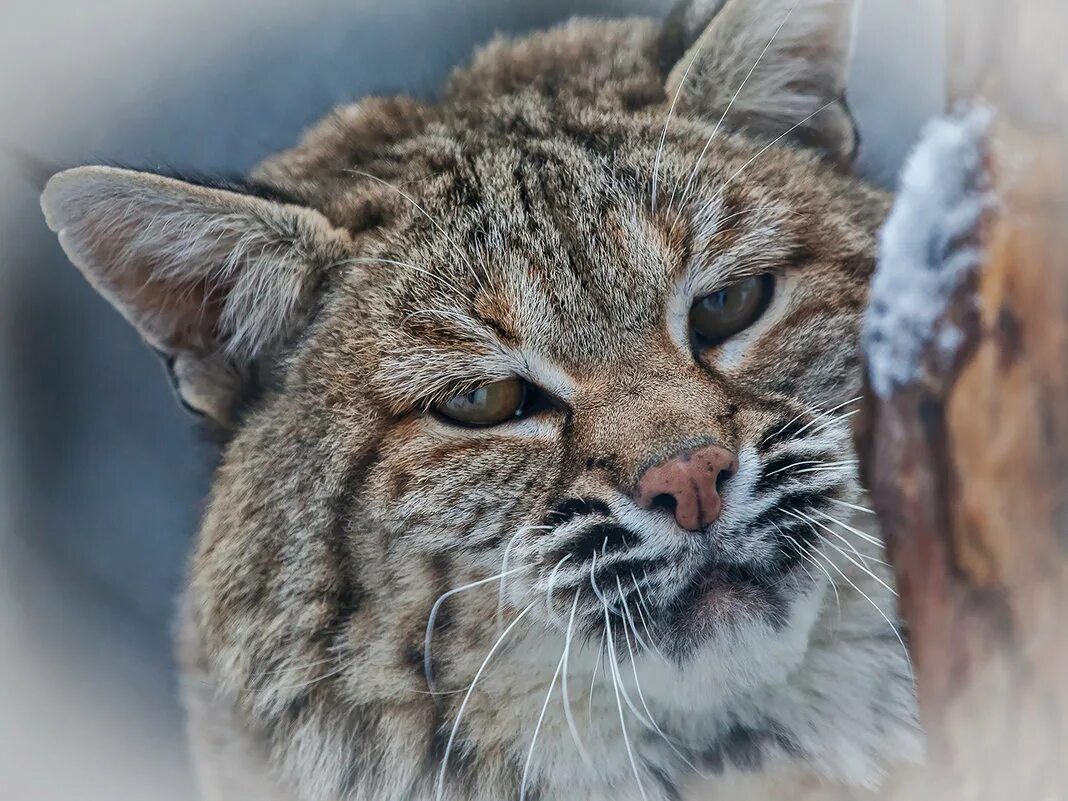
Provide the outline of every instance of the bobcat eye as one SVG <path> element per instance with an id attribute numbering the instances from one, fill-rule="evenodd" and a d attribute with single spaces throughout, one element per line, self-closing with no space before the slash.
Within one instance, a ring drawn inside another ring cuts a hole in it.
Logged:
<path id="1" fill-rule="evenodd" d="M 773 288 L 773 280 L 770 275 L 749 278 L 699 299 L 694 304 L 690 313 L 690 326 L 703 345 L 719 344 L 749 327 L 762 315 L 770 301 Z"/>
<path id="2" fill-rule="evenodd" d="M 435 407 L 437 412 L 450 420 L 472 426 L 487 426 L 498 425 L 523 413 L 527 397 L 527 384 L 518 378 L 511 378 L 490 383 L 464 394 L 458 395 Z"/>

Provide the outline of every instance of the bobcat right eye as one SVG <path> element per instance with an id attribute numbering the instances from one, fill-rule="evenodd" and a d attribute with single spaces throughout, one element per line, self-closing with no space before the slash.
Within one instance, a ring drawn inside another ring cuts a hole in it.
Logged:
<path id="1" fill-rule="evenodd" d="M 748 278 L 697 300 L 690 311 L 691 328 L 703 345 L 717 345 L 746 329 L 760 318 L 770 302 L 774 287 L 774 279 L 769 275 Z"/>
<path id="2" fill-rule="evenodd" d="M 469 392 L 458 395 L 434 408 L 438 413 L 449 420 L 469 426 L 489 426 L 498 425 L 514 418 L 522 416 L 525 409 L 528 393 L 527 383 L 517 378 L 511 378 L 490 383 Z"/>

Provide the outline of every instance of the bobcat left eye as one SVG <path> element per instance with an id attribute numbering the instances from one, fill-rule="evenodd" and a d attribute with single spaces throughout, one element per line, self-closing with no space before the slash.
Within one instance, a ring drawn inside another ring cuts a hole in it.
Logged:
<path id="1" fill-rule="evenodd" d="M 516 378 L 493 382 L 466 393 L 454 397 L 436 407 L 436 411 L 441 415 L 456 423 L 471 426 L 493 426 L 522 415 L 527 399 L 527 386 L 525 382 Z"/>
<path id="2" fill-rule="evenodd" d="M 690 313 L 690 326 L 704 346 L 719 344 L 749 327 L 759 319 L 769 304 L 774 286 L 774 279 L 769 275 L 749 278 L 699 299 L 694 304 Z"/>

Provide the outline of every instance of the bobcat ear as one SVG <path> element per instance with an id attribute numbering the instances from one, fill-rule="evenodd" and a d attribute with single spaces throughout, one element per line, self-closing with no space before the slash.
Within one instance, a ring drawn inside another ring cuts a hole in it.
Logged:
<path id="1" fill-rule="evenodd" d="M 41 199 L 45 218 L 72 262 L 166 360 L 180 397 L 187 406 L 226 427 L 231 424 L 238 393 L 255 360 L 278 348 L 305 323 L 314 306 L 316 291 L 327 267 L 349 255 L 349 237 L 311 209 L 226 189 L 210 188 L 152 174 L 107 167 L 80 167 L 62 172 L 49 179 Z"/>
<path id="2" fill-rule="evenodd" d="M 768 143 L 780 137 L 817 150 L 834 161 L 851 163 L 858 148 L 857 130 L 844 99 L 847 72 L 850 60 L 854 17 L 854 0 L 684 0 L 668 17 L 661 35 L 661 62 L 674 56 L 667 80 L 668 97 L 678 96 L 678 110 L 719 122 L 722 117 L 724 129 L 753 134 Z"/>

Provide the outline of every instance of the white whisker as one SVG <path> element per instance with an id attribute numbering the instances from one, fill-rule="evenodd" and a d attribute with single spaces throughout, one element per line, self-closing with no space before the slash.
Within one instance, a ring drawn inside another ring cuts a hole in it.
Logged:
<path id="1" fill-rule="evenodd" d="M 818 521 L 813 519 L 802 513 L 784 509 L 784 512 L 806 522 L 820 540 L 829 546 L 883 587 L 895 597 L 897 597 L 896 591 L 861 562 L 854 559 L 847 553 L 819 533 L 815 527 L 818 526 L 835 536 L 839 536 L 832 530 Z M 851 544 L 848 546 L 856 551 Z M 857 552 L 858 556 L 864 557 Z"/>
<path id="2" fill-rule="evenodd" d="M 880 607 L 865 593 L 827 556 L 823 555 L 824 560 L 832 568 L 857 592 L 869 603 L 886 622 L 902 647 L 903 653 L 910 670 L 914 673 L 912 662 L 906 645 L 897 627 Z M 817 550 L 816 555 L 820 555 Z"/>
<path id="3" fill-rule="evenodd" d="M 711 204 L 721 197 L 732 183 L 754 163 L 768 151 L 777 145 L 785 138 L 819 114 L 839 101 L 839 98 L 834 98 L 793 126 L 762 149 L 750 159 L 724 183 L 712 198 L 703 205 L 703 209 L 711 208 Z"/>
<path id="4" fill-rule="evenodd" d="M 572 557 L 572 554 L 567 554 L 557 563 L 551 572 L 548 580 L 548 584 L 546 592 L 546 602 L 547 616 L 550 621 L 555 623 L 557 619 L 553 602 L 552 596 L 555 579 L 560 568 L 566 561 Z"/>
<path id="5" fill-rule="evenodd" d="M 594 666 L 594 670 L 592 674 L 588 699 L 588 724 L 592 728 L 593 716 L 593 706 L 594 690 L 599 671 L 603 660 L 603 655 L 606 642 L 605 634 L 602 630 L 602 635 L 598 647 L 596 660 Z"/>
<path id="6" fill-rule="evenodd" d="M 536 602 L 532 602 L 519 613 L 495 642 L 478 669 L 466 693 L 459 709 L 447 742 L 443 757 L 436 788 L 436 796 L 439 801 L 443 800 L 444 786 L 448 760 L 467 705 L 482 674 L 497 650 L 517 624 L 536 606 Z"/>
<path id="7" fill-rule="evenodd" d="M 565 718 L 569 729 L 578 751 L 585 764 L 589 767 L 593 768 L 593 762 L 585 748 L 579 735 L 576 723 L 572 712 L 568 688 L 568 671 L 570 651 L 578 602 L 580 595 L 580 591 L 576 590 L 565 639 L 564 658 L 564 665 L 561 688 L 563 700 Z"/>
<path id="8" fill-rule="evenodd" d="M 638 613 L 644 630 L 654 651 L 666 664 L 670 662 L 660 649 L 656 642 L 656 638 L 652 634 L 645 615 L 647 611 L 650 617 L 654 614 L 644 596 L 639 583 L 633 573 L 631 573 L 631 578 L 639 599 L 637 606 Z"/>
<path id="9" fill-rule="evenodd" d="M 604 608 L 605 631 L 608 637 L 609 665 L 612 668 L 611 672 L 618 713 L 625 746 L 635 779 L 643 801 L 649 801 L 638 770 L 626 725 L 620 691 L 620 679 L 618 673 L 618 665 L 615 655 L 615 650 L 611 630 L 611 624 L 607 604 Z"/>
<path id="10" fill-rule="evenodd" d="M 866 542 L 881 548 L 885 547 L 884 543 L 879 539 L 855 528 L 820 510 L 811 510 L 816 513 L 854 534 Z"/>
<path id="11" fill-rule="evenodd" d="M 519 801 L 526 801 L 526 789 L 528 776 L 539 733 L 545 717 L 555 686 L 565 662 L 566 650 L 561 656 L 546 693 L 532 737 L 521 778 Z"/>
<path id="12" fill-rule="evenodd" d="M 652 178 L 651 212 L 655 214 L 657 205 L 657 192 L 659 171 L 664 148 L 669 127 L 689 74 L 704 46 L 709 29 L 706 29 L 696 43 L 694 53 L 684 71 L 670 105 L 656 153 Z"/>
<path id="13" fill-rule="evenodd" d="M 813 558 L 813 557 L 796 538 L 785 532 L 772 520 L 772 524 L 783 537 L 793 544 L 796 553 L 803 559 L 816 566 L 827 578 L 830 586 L 835 596 L 839 618 L 841 618 L 842 611 L 840 595 L 836 583 L 831 575 L 823 565 Z"/>
<path id="14" fill-rule="evenodd" d="M 507 574 L 507 565 L 511 550 L 517 539 L 525 533 L 529 531 L 542 529 L 547 530 L 552 527 L 546 526 L 521 526 L 516 531 L 505 546 L 502 561 L 500 577 L 500 584 L 498 590 L 498 604 L 495 618 L 497 631 L 500 631 L 503 625 L 503 615 L 505 595 L 505 583 L 504 579 Z"/>
<path id="15" fill-rule="evenodd" d="M 432 608 L 428 620 L 424 643 L 424 671 L 426 676 L 428 688 L 431 693 L 435 693 L 432 665 L 431 646 L 435 622 L 441 606 L 449 598 L 459 593 L 485 585 L 503 578 L 503 577 L 531 569 L 534 565 L 527 565 L 455 588 L 444 593 L 437 599 Z"/>
<path id="16" fill-rule="evenodd" d="M 635 688 L 644 711 L 652 730 L 661 737 L 668 746 L 692 769 L 699 775 L 704 776 L 703 772 L 691 761 L 663 731 L 656 721 L 647 703 L 641 686 L 636 663 L 636 655 L 627 632 L 627 626 L 623 625 L 623 629 L 630 660 L 632 671 L 635 681 Z M 637 640 L 638 634 L 625 597 L 620 585 L 620 592 L 627 620 Z"/>
<path id="17" fill-rule="evenodd" d="M 819 521 L 811 517 L 811 513 L 818 510 L 807 509 L 803 512 L 798 511 L 804 518 L 807 521 L 815 524 L 825 531 L 829 533 L 845 545 L 854 554 L 865 563 L 869 561 L 887 567 L 891 567 L 884 561 L 861 553 L 850 541 L 840 534 L 829 528 Z M 888 585 L 880 581 L 885 586 L 892 591 L 896 598 L 897 593 L 892 590 Z M 879 579 L 873 575 L 872 577 L 879 581 Z"/>
<path id="18" fill-rule="evenodd" d="M 743 80 L 722 113 L 712 133 L 707 140 L 687 181 L 683 194 L 681 203 L 685 204 L 693 184 L 710 146 L 745 87 L 756 71 L 796 8 L 796 2 L 790 8 L 756 60 L 753 66 Z M 674 201 L 676 192 L 681 182 L 677 182 L 669 199 L 669 209 Z"/>
<path id="19" fill-rule="evenodd" d="M 841 506 L 860 512 L 872 515 L 877 515 L 874 510 L 861 506 L 853 504 L 833 498 L 829 498 L 830 501 Z"/>

